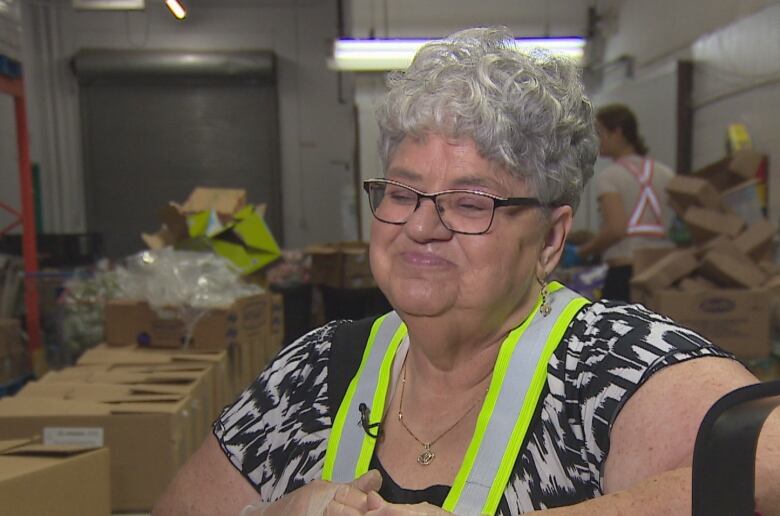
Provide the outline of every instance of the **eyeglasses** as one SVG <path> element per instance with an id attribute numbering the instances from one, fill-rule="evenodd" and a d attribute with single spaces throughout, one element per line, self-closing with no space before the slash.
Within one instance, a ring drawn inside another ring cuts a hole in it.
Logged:
<path id="1" fill-rule="evenodd" d="M 542 207 L 543 203 L 537 198 L 525 197 L 505 198 L 483 192 L 467 190 L 449 190 L 428 194 L 393 180 L 383 179 L 371 179 L 363 181 L 363 186 L 368 195 L 371 209 L 375 218 L 385 223 L 403 226 L 420 205 L 422 199 L 429 199 L 434 203 L 441 223 L 449 230 L 459 234 L 477 235 L 486 233 L 491 227 L 496 208 L 506 206 Z"/>

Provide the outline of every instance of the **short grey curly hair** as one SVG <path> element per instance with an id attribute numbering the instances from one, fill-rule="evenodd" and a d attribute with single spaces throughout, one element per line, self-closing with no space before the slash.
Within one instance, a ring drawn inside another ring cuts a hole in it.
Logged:
<path id="1" fill-rule="evenodd" d="M 506 28 L 480 28 L 461 31 L 421 47 L 409 69 L 388 75 L 389 91 L 376 111 L 380 131 L 379 152 L 385 171 L 398 146 L 406 136 L 422 139 L 428 132 L 454 138 L 472 138 L 482 156 L 502 166 L 514 175 L 527 181 L 541 200 L 547 204 L 570 205 L 576 211 L 585 183 L 591 178 L 598 150 L 592 105 L 585 95 L 578 67 L 569 60 L 540 52 L 526 54 L 516 51 L 512 34 Z"/>

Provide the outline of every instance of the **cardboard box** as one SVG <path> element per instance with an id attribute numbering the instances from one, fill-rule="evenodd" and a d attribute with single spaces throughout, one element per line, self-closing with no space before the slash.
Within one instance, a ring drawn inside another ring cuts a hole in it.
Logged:
<path id="1" fill-rule="evenodd" d="M 739 250 L 733 243 L 733 239 L 724 235 L 719 235 L 695 247 L 695 251 L 697 258 L 702 259 L 706 254 L 715 249 L 732 250 Z"/>
<path id="2" fill-rule="evenodd" d="M 213 210 L 220 215 L 226 216 L 230 216 L 241 210 L 246 204 L 247 200 L 246 191 L 242 189 L 234 189 L 202 187 L 196 187 L 190 194 L 188 198 L 180 207 L 182 212 L 186 214 L 193 214 L 199 212 Z"/>
<path id="3" fill-rule="evenodd" d="M 232 347 L 226 350 L 210 351 L 204 351 L 156 350 L 134 346 L 129 346 L 122 348 L 100 345 L 84 352 L 77 363 L 77 367 L 98 367 L 103 371 L 107 369 L 120 369 L 145 368 L 146 371 L 159 371 L 174 368 L 189 368 L 190 364 L 201 365 L 208 365 L 212 370 L 215 406 L 217 412 L 228 403 L 232 402 L 239 390 L 244 388 L 243 379 L 240 386 L 236 379 L 240 375 L 240 371 L 236 369 L 238 361 Z"/>
<path id="4" fill-rule="evenodd" d="M 183 320 L 175 317 L 176 310 L 171 310 L 172 318 L 165 318 L 158 314 L 145 301 L 123 300 L 112 301 L 106 304 L 106 333 L 109 346 L 124 347 L 128 345 L 140 343 L 151 348 L 184 349 L 191 351 L 215 351 L 227 349 L 236 341 L 250 342 L 253 347 L 264 348 L 254 352 L 251 359 L 255 367 L 265 360 L 265 348 L 270 332 L 271 294 L 259 294 L 240 298 L 228 307 L 216 308 L 206 311 L 195 323 L 188 343 L 187 340 L 187 328 Z"/>
<path id="5" fill-rule="evenodd" d="M 691 206 L 686 210 L 683 219 L 689 229 L 694 241 L 698 244 L 702 244 L 719 235 L 724 235 L 732 238 L 737 236 L 744 226 L 744 221 L 736 215 L 718 212 L 718 211 Z"/>
<path id="6" fill-rule="evenodd" d="M 141 396 L 115 396 L 111 402 L 79 399 L 67 399 L 68 387 L 63 387 L 60 392 L 49 397 L 42 397 L 24 389 L 15 396 L 0 399 L 0 439 L 17 439 L 32 435 L 44 435 L 44 441 L 62 444 L 88 442 L 96 446 L 106 446 L 110 449 L 111 507 L 114 512 L 148 512 L 174 475 L 194 450 L 193 431 L 194 426 L 185 395 L 176 401 L 141 401 Z"/>
<path id="7" fill-rule="evenodd" d="M 246 194 L 244 190 L 207 188 L 199 187 L 194 190 L 187 201 L 182 205 L 172 202 L 160 211 L 161 228 L 154 234 L 142 233 L 141 238 L 149 248 L 154 249 L 171 246 L 183 249 L 203 251 L 211 251 L 229 260 L 245 275 L 252 274 L 280 257 L 282 252 L 264 220 L 265 205 L 252 206 L 246 203 Z"/>
<path id="8" fill-rule="evenodd" d="M 306 252 L 312 257 L 311 275 L 313 284 L 337 288 L 370 288 L 376 286 L 371 273 L 369 259 L 369 244 L 364 242 L 340 242 L 329 244 L 321 244 L 307 247 Z"/>
<path id="9" fill-rule="evenodd" d="M 768 356 L 771 351 L 770 328 L 770 306 L 768 292 L 763 289 L 712 289 L 700 292 L 682 292 L 674 290 L 663 290 L 655 293 L 644 302 L 648 307 L 671 318 L 680 325 L 693 329 L 722 348 L 735 354 L 738 358 L 748 359 Z"/>
<path id="10" fill-rule="evenodd" d="M 726 288 L 756 288 L 762 286 L 767 281 L 767 276 L 761 268 L 749 260 L 736 258 L 731 255 L 722 253 L 715 250 L 705 256 L 699 268 L 700 273 L 720 286 Z"/>
<path id="11" fill-rule="evenodd" d="M 658 248 L 644 248 L 638 249 L 633 252 L 632 263 L 633 274 L 636 275 L 645 270 L 669 254 L 675 251 L 675 247 L 660 247 Z"/>
<path id="12" fill-rule="evenodd" d="M 751 261 L 750 257 L 739 247 L 735 243 L 735 241 L 728 237 L 721 235 L 711 240 L 697 250 L 697 256 L 702 260 L 711 253 L 724 254 L 741 261 Z"/>
<path id="13" fill-rule="evenodd" d="M 104 306 L 104 332 L 106 344 L 113 346 L 124 346 L 138 344 L 142 344 L 148 340 L 148 332 L 155 315 L 149 304 L 141 300 L 117 299 L 119 300 L 109 300 Z"/>
<path id="14" fill-rule="evenodd" d="M 692 176 L 705 179 L 712 184 L 717 190 L 722 192 L 747 180 L 755 178 L 758 171 L 766 157 L 765 155 L 749 150 L 741 150 L 736 152 L 731 156 L 710 164 L 700 169 L 693 172 Z"/>
<path id="15" fill-rule="evenodd" d="M 0 440 L 0 506 L 5 514 L 17 516 L 35 516 L 48 515 L 69 516 L 106 516 L 111 512 L 110 493 L 110 462 L 108 449 L 77 445 L 45 445 L 30 439 Z"/>
<path id="16" fill-rule="evenodd" d="M 677 208 L 678 214 L 682 215 L 687 208 L 691 206 L 697 206 L 710 209 L 718 210 L 722 208 L 721 199 L 719 194 L 715 187 L 705 179 L 688 175 L 676 175 L 667 183 L 666 190 L 672 205 Z"/>
<path id="17" fill-rule="evenodd" d="M 734 245 L 753 260 L 757 262 L 770 259 L 772 250 L 772 242 L 777 230 L 777 229 L 772 223 L 762 217 L 761 219 L 751 225 L 734 239 Z"/>
<path id="18" fill-rule="evenodd" d="M 56 392 L 66 399 L 84 399 L 109 403 L 127 398 L 135 402 L 171 402 L 186 398 L 186 402 L 193 424 L 193 441 L 198 444 L 208 433 L 217 411 L 214 395 L 214 380 L 210 366 L 203 364 L 177 364 L 165 366 L 111 366 L 73 367 L 46 374 L 39 382 L 34 382 L 24 387 L 25 395 L 40 395 L 51 396 L 52 392 Z"/>
<path id="19" fill-rule="evenodd" d="M 764 219 L 764 214 L 762 206 L 761 195 L 759 192 L 761 185 L 758 180 L 754 179 L 735 186 L 725 191 L 721 195 L 721 201 L 725 210 L 738 216 L 748 224 L 754 224 Z"/>
<path id="20" fill-rule="evenodd" d="M 686 292 L 697 293 L 718 288 L 716 284 L 700 276 L 684 278 L 679 282 L 679 291 Z"/>
<path id="21" fill-rule="evenodd" d="M 667 254 L 650 266 L 634 275 L 631 281 L 632 288 L 651 292 L 667 288 L 680 279 L 688 275 L 696 269 L 698 264 L 693 250 L 678 249 Z"/>

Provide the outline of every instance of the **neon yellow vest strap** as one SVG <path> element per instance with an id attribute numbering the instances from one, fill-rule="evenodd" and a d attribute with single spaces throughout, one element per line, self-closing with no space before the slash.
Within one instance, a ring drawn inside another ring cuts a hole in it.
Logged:
<path id="1" fill-rule="evenodd" d="M 495 514 L 546 381 L 547 365 L 571 320 L 588 301 L 559 284 L 550 285 L 552 311 L 548 317 L 538 315 L 541 298 L 529 317 L 505 339 L 501 346 L 488 393 L 481 409 L 473 437 L 443 508 L 461 514 Z M 392 312 L 374 322 L 358 371 L 349 386 L 336 415 L 326 451 L 323 479 L 344 482 L 350 481 L 366 472 L 376 443 L 362 430 L 359 405 L 364 402 L 370 409 L 370 423 L 380 422 L 384 410 L 394 356 L 401 341 L 406 334 L 406 328 L 396 313 Z M 483 441 L 491 445 L 482 446 Z"/>
<path id="2" fill-rule="evenodd" d="M 323 470 L 323 479 L 341 482 L 348 482 L 366 472 L 375 446 L 375 440 L 364 433 L 361 423 L 359 405 L 365 403 L 369 409 L 369 424 L 381 422 L 390 380 L 390 376 L 393 360 L 397 349 L 406 332 L 406 327 L 395 312 L 390 312 L 374 322 L 357 372 L 350 383 L 336 415 L 328 442 Z M 359 447 L 355 443 L 363 443 Z"/>
<path id="3" fill-rule="evenodd" d="M 495 514 L 534 414 L 547 378 L 548 363 L 573 318 L 588 301 L 557 282 L 550 286 L 551 313 L 546 317 L 539 314 L 540 299 L 529 317 L 505 339 L 501 346 L 488 393 L 477 420 L 475 431 L 458 474 L 443 505 L 444 509 L 460 514 Z"/>

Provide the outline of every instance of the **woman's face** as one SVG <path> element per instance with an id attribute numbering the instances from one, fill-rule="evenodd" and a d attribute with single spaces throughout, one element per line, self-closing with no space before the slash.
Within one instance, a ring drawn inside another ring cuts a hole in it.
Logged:
<path id="1" fill-rule="evenodd" d="M 544 243 L 547 223 L 540 208 L 499 207 L 496 211 L 490 230 L 482 235 L 457 234 L 443 226 L 432 202 L 424 200 L 404 225 L 392 225 L 373 219 L 370 252 L 372 272 L 378 284 L 396 310 L 404 314 L 433 317 L 451 312 L 474 315 L 495 321 L 500 325 L 517 313 L 524 318 L 535 302 L 538 290 L 537 275 L 543 276 L 537 268 Z M 430 135 L 423 140 L 406 139 L 399 145 L 388 166 L 387 177 L 428 193 L 451 189 L 478 190 L 505 197 L 534 196 L 522 181 L 514 178 L 505 170 L 481 157 L 471 139 L 451 140 L 435 135 Z"/>
<path id="2" fill-rule="evenodd" d="M 599 154 L 602 157 L 611 157 L 615 155 L 616 151 L 615 152 L 616 139 L 623 134 L 616 130 L 610 130 L 597 119 L 595 125 L 597 133 L 599 137 L 599 145 L 600 143 Z"/>

